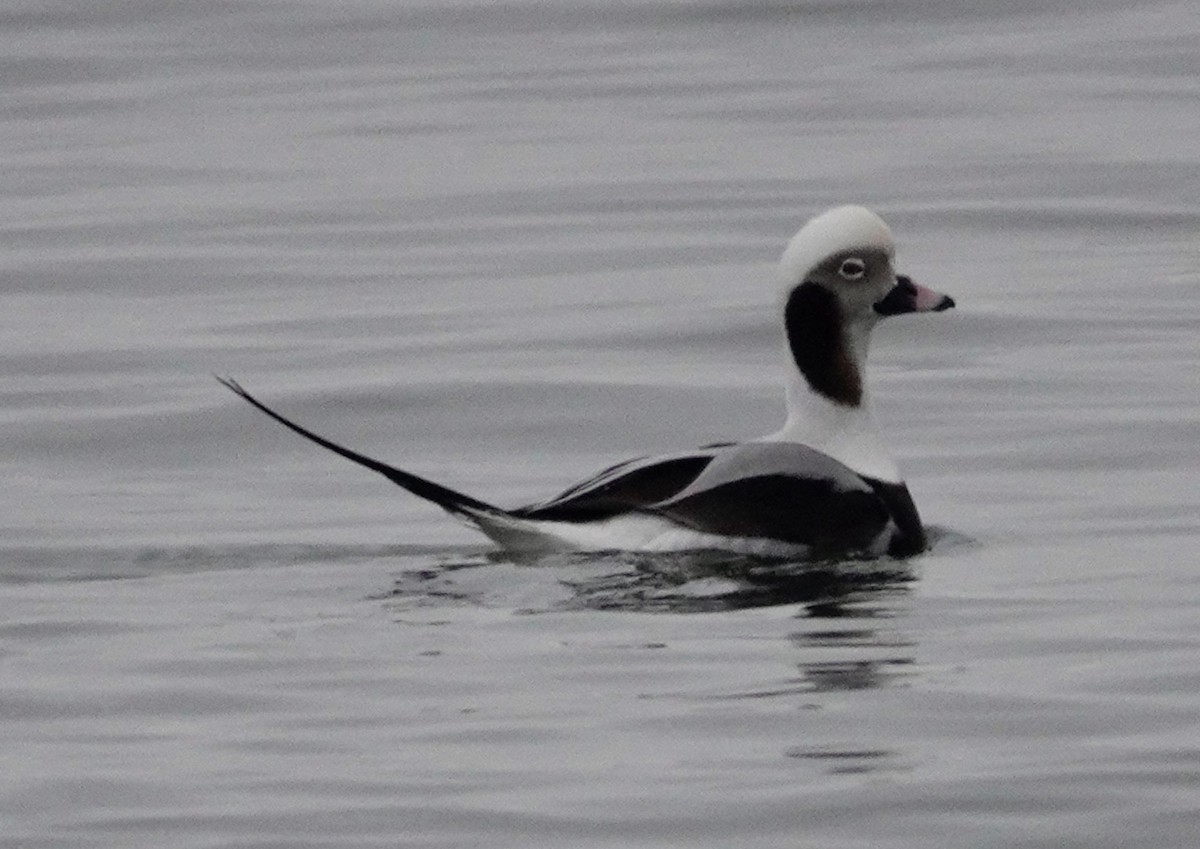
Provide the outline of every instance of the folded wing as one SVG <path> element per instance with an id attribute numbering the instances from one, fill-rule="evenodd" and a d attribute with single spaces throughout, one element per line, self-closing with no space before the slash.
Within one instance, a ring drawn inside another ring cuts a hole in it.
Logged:
<path id="1" fill-rule="evenodd" d="M 809 447 L 794 443 L 755 442 L 709 446 L 692 452 L 631 460 L 607 469 L 547 501 L 511 511 L 521 518 L 567 522 L 589 522 L 632 513 L 655 515 L 700 533 L 735 537 L 773 539 L 808 546 L 819 552 L 870 549 L 888 527 L 891 513 L 873 484 L 837 461 Z"/>
<path id="2" fill-rule="evenodd" d="M 742 537 L 775 539 L 809 546 L 818 554 L 870 549 L 888 528 L 890 512 L 870 482 L 839 462 L 805 445 L 782 442 L 753 442 L 729 447 L 720 453 L 687 488 L 653 507 L 658 513 L 678 523 L 708 533 Z"/>
<path id="3" fill-rule="evenodd" d="M 718 446 L 695 451 L 650 458 L 638 458 L 615 465 L 547 500 L 511 511 L 514 515 L 529 519 L 572 522 L 596 521 L 622 514 L 650 509 L 656 504 L 672 497 L 688 487 L 715 458 Z"/>

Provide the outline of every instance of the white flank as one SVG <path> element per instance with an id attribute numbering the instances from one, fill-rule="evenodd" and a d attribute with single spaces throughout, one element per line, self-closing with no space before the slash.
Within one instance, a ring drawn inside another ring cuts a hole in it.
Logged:
<path id="1" fill-rule="evenodd" d="M 635 552 L 676 552 L 717 550 L 762 557 L 806 557 L 811 550 L 808 546 L 765 538 L 737 537 L 699 532 L 679 525 L 663 518 L 645 514 L 626 514 L 599 521 L 576 523 L 557 521 L 537 521 L 490 514 L 478 514 L 464 521 L 481 530 L 491 539 L 509 551 L 537 554 L 567 551 L 590 552 L 618 551 Z"/>

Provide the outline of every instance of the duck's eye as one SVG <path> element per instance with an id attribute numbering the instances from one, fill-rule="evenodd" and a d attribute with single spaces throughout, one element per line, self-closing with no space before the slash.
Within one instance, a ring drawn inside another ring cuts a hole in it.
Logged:
<path id="1" fill-rule="evenodd" d="M 848 258 L 842 262 L 839 268 L 839 274 L 844 278 L 848 280 L 858 280 L 862 278 L 866 271 L 866 265 L 864 261 L 858 258 Z"/>

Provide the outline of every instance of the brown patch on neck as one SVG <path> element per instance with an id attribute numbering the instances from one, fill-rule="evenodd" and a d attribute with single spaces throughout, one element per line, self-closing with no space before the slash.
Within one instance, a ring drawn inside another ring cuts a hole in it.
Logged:
<path id="1" fill-rule="evenodd" d="M 785 326 L 789 348 L 799 370 L 814 391 L 841 405 L 856 407 L 861 404 L 863 391 L 862 381 L 846 335 L 840 306 L 835 296 L 817 283 L 805 282 L 793 290 L 788 299 L 785 311 Z"/>

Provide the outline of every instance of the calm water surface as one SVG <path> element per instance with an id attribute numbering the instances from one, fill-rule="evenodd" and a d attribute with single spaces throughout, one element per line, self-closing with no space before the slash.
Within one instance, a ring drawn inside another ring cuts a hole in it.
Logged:
<path id="1" fill-rule="evenodd" d="M 1200 347 L 1200 146 L 1200 21 L 1189 2 L 1093 2 L 1070 11 L 1011 1 L 976 10 L 945 2 L 509 4 L 21 2 L 0 10 L 0 464 L 0 847 L 745 846 L 1193 847 L 1200 827 Z M 210 374 L 231 373 L 269 402 L 331 437 L 501 504 L 527 503 L 628 455 L 764 434 L 780 425 L 782 353 L 771 266 L 805 217 L 847 200 L 877 207 L 898 234 L 902 269 L 959 300 L 956 312 L 889 322 L 876 336 L 872 382 L 879 417 L 936 541 L 932 551 L 905 564 L 833 564 L 817 569 L 689 559 L 573 558 L 514 564 L 432 508 L 282 431 L 219 388 Z"/>

